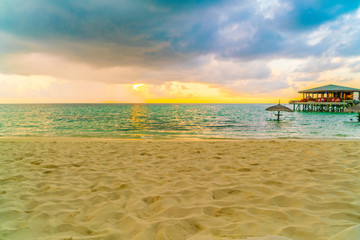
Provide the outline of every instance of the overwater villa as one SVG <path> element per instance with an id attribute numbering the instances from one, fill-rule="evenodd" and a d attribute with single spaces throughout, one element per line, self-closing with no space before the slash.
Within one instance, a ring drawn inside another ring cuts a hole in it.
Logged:
<path id="1" fill-rule="evenodd" d="M 319 87 L 300 91 L 298 92 L 303 95 L 301 100 L 291 100 L 289 103 L 293 105 L 293 111 L 309 111 L 332 112 L 341 112 L 345 109 L 352 106 L 356 105 L 359 101 L 359 97 L 360 89 L 346 87 L 342 86 L 334 85 L 327 85 Z"/>

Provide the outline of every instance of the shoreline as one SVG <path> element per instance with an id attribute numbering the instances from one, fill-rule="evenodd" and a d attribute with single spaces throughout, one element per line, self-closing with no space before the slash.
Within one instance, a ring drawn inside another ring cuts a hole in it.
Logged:
<path id="1" fill-rule="evenodd" d="M 154 239 L 183 240 L 227 240 L 231 239 L 270 240 L 345 240 L 358 238 L 360 213 L 359 205 L 360 183 L 360 141 L 287 139 L 197 140 L 182 140 L 71 138 L 37 138 L 19 137 L 15 138 L 0 138 L 0 207 L 1 215 L 0 238 L 11 240 L 20 239 L 68 239 L 115 240 L 119 239 L 150 240 Z"/>
<path id="2" fill-rule="evenodd" d="M 192 142 L 196 141 L 201 142 L 208 142 L 212 141 L 217 142 L 223 142 L 230 141 L 228 142 L 237 141 L 331 141 L 329 142 L 338 141 L 349 141 L 360 142 L 360 138 L 281 138 L 283 137 L 275 138 L 265 138 L 267 137 L 261 138 L 248 137 L 238 138 L 122 138 L 100 137 L 90 137 L 54 136 L 49 137 L 47 136 L 22 136 L 18 137 L 14 136 L 0 136 L 0 141 L 13 140 L 39 140 L 43 141 L 52 140 L 66 141 L 73 140 L 80 141 L 84 140 L 99 141 L 110 141 L 114 142 L 119 141 L 119 142 L 124 141 L 152 141 L 167 142 L 165 141 L 174 142 L 182 142 L 180 141 L 188 142 L 186 141 Z"/>

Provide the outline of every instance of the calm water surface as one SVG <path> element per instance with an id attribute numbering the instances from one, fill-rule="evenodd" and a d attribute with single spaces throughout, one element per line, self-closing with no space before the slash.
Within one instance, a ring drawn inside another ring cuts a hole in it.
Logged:
<path id="1" fill-rule="evenodd" d="M 281 122 L 277 122 L 273 112 L 264 111 L 272 104 L 0 104 L 0 136 L 59 136 L 121 138 L 163 138 L 168 139 L 191 138 L 199 139 L 214 138 L 306 138 L 353 138 L 360 139 L 360 123 L 356 122 L 355 114 L 343 113 L 311 113 L 305 112 L 283 113 Z"/>

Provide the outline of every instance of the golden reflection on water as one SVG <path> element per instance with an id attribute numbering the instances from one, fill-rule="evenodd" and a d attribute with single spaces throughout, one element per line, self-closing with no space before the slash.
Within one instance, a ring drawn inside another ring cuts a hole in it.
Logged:
<path id="1" fill-rule="evenodd" d="M 214 104 L 210 105 L 178 104 L 55 104 L 41 105 L 37 104 L 17 105 L 0 105 L 0 136 L 76 136 L 103 137 L 186 138 L 240 138 L 244 137 L 297 138 L 359 138 L 360 134 L 359 122 L 349 121 L 349 116 L 345 113 L 306 113 L 302 112 L 284 113 L 279 122 L 273 114 L 265 111 L 268 105 L 252 104 Z"/>
<path id="2" fill-rule="evenodd" d="M 146 128 L 147 125 L 148 127 L 149 112 L 147 106 L 142 104 L 136 104 L 132 106 L 131 111 L 131 121 L 134 128 L 138 130 L 142 130 Z"/>

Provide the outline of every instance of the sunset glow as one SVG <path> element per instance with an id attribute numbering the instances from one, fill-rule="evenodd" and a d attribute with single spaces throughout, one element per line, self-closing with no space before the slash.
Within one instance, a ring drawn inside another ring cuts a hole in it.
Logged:
<path id="1" fill-rule="evenodd" d="M 306 1 L 302 3 L 293 0 L 283 1 L 258 0 L 254 1 L 177 1 L 170 3 L 160 1 L 108 2 L 85 1 L 77 3 L 69 1 L 47 2 L 32 0 L 25 4 L 17 0 L 5 0 L 0 3 L 0 103 L 57 102 L 92 102 L 193 103 L 250 103 L 286 101 L 298 97 L 297 90 L 329 84 L 335 84 L 360 88 L 360 31 L 358 27 L 360 23 L 359 3 L 355 1 Z"/>

